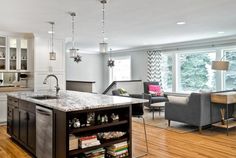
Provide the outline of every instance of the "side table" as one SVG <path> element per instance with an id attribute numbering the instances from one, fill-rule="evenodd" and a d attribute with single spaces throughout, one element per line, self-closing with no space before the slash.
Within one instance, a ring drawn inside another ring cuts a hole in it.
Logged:
<path id="1" fill-rule="evenodd" d="M 165 102 L 157 102 L 159 103 L 154 103 L 150 105 L 150 109 L 152 112 L 152 118 L 154 121 L 154 114 L 155 110 L 159 110 L 159 116 L 161 112 L 161 110 L 165 108 Z"/>
<path id="2" fill-rule="evenodd" d="M 231 106 L 235 104 L 236 102 L 236 92 L 234 91 L 230 91 L 228 92 L 216 93 L 212 93 L 211 96 L 211 106 L 218 106 L 216 105 L 222 104 L 220 105 L 225 105 L 226 113 L 226 124 L 222 124 L 222 122 L 214 123 L 213 125 L 212 116 L 212 107 L 211 108 L 211 122 L 212 126 L 223 128 L 226 128 L 227 134 L 227 136 L 229 132 L 229 128 L 231 128 L 236 127 L 236 122 L 233 118 L 229 118 L 229 106 Z"/>

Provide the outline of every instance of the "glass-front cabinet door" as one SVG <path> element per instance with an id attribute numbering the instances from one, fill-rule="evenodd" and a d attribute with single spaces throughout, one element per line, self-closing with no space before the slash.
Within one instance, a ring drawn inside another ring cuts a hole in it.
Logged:
<path id="1" fill-rule="evenodd" d="M 20 65 L 20 69 L 23 70 L 27 70 L 27 66 L 28 52 L 28 40 L 26 39 L 21 39 L 20 42 L 20 58 L 21 56 Z"/>
<path id="2" fill-rule="evenodd" d="M 0 70 L 5 70 L 6 68 L 6 37 L 4 37 L 0 36 Z"/>
<path id="3" fill-rule="evenodd" d="M 10 38 L 9 41 L 9 70 L 17 70 L 17 60 L 18 58 L 16 57 L 18 57 L 17 53 L 18 55 L 17 51 L 18 53 L 17 48 L 17 39 L 15 38 Z"/>

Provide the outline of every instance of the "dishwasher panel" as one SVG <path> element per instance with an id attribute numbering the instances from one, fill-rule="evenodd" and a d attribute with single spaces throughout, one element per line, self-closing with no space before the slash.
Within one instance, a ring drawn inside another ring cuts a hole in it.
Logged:
<path id="1" fill-rule="evenodd" d="M 36 157 L 39 158 L 53 158 L 53 114 L 52 110 L 48 109 L 49 108 L 44 108 L 40 106 L 36 106 Z"/>

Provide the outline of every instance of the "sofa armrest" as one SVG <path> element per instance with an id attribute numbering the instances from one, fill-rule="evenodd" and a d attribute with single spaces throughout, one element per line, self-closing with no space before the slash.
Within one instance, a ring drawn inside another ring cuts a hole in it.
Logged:
<path id="1" fill-rule="evenodd" d="M 188 104 L 174 103 L 170 102 L 166 102 L 165 107 L 165 119 L 176 121 L 183 122 L 188 122 L 189 119 L 191 119 L 190 110 L 191 112 L 190 106 Z"/>
<path id="2" fill-rule="evenodd" d="M 142 99 L 143 97 L 143 95 L 141 94 L 128 94 L 131 96 L 129 97 L 136 98 Z"/>

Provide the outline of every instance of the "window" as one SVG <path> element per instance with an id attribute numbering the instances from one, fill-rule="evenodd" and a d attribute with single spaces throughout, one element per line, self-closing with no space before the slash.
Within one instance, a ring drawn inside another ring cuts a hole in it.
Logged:
<path id="1" fill-rule="evenodd" d="M 172 76 L 173 60 L 172 55 L 170 54 L 162 54 L 161 72 L 162 80 L 162 86 L 164 90 L 168 92 L 172 92 L 172 85 L 173 81 Z"/>
<path id="2" fill-rule="evenodd" d="M 230 61 L 229 62 L 229 70 L 225 72 L 224 80 L 225 82 L 225 87 L 224 89 L 230 90 L 234 88 L 236 88 L 236 72 L 235 74 L 236 66 L 236 49 L 232 50 L 230 50 L 226 51 L 225 49 L 224 54 L 226 56 L 226 60 Z"/>
<path id="3" fill-rule="evenodd" d="M 187 92 L 197 91 L 202 90 L 215 90 L 216 86 L 215 72 L 211 68 L 211 64 L 212 60 L 215 60 L 216 56 L 216 52 L 208 52 L 210 53 L 203 52 L 200 52 L 196 53 L 184 53 L 178 54 L 178 56 L 177 61 L 179 66 L 178 68 L 179 72 L 177 76 L 178 84 L 178 91 Z"/>
<path id="4" fill-rule="evenodd" d="M 131 57 L 129 56 L 125 56 L 127 57 L 121 57 L 113 58 L 115 65 L 114 67 L 110 69 L 110 82 L 115 81 L 130 80 L 131 78 Z"/>

